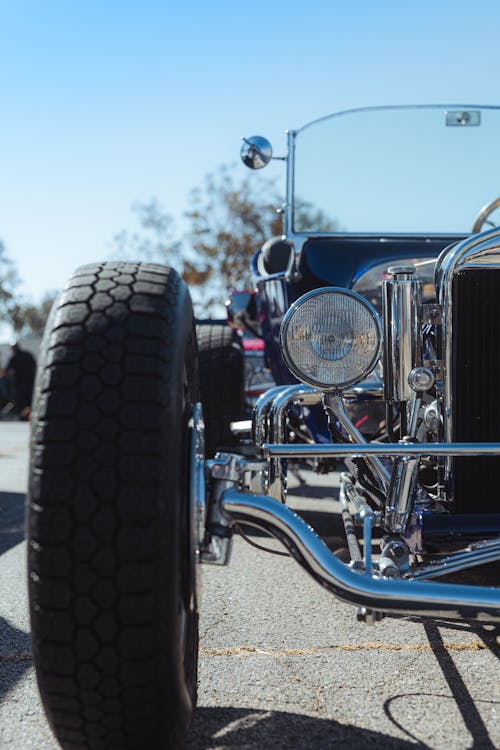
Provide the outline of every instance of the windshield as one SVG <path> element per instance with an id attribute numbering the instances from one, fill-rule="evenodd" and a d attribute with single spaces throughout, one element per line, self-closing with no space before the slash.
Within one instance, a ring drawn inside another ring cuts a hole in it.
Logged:
<path id="1" fill-rule="evenodd" d="M 391 107 L 348 111 L 317 120 L 296 132 L 293 172 L 292 226 L 294 233 L 443 234 L 468 234 L 481 208 L 500 195 L 500 107 L 461 106 Z"/>

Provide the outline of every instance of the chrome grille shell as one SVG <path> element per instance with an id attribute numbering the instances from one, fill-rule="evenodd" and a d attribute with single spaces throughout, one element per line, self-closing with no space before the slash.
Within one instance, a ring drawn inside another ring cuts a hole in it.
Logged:
<path id="1" fill-rule="evenodd" d="M 470 237 L 445 250 L 438 262 L 436 279 L 437 301 L 442 307 L 442 355 L 443 379 L 442 386 L 444 439 L 448 442 L 471 440 L 492 440 L 491 430 L 483 435 L 472 429 L 472 422 L 469 415 L 472 436 L 466 433 L 468 429 L 463 423 L 463 415 L 458 416 L 462 408 L 459 393 L 474 392 L 480 387 L 484 388 L 485 378 L 475 377 L 479 370 L 473 367 L 456 377 L 461 362 L 457 362 L 457 348 L 460 352 L 463 333 L 467 333 L 464 327 L 468 310 L 459 309 L 459 300 L 454 298 L 458 289 L 467 290 L 468 279 L 477 286 L 481 275 L 476 271 L 500 270 L 500 227 Z M 482 476 L 486 468 L 491 469 L 492 464 L 485 464 L 475 459 L 466 459 L 468 469 L 461 458 L 447 458 L 445 464 L 445 483 L 449 499 L 455 501 L 455 509 L 460 512 L 491 512 L 490 498 L 481 496 L 494 489 L 484 482 L 478 507 L 476 497 L 471 507 L 470 487 L 460 481 L 454 489 L 453 475 Z M 493 392 L 484 393 L 484 406 L 473 414 L 477 420 L 486 422 L 487 410 L 491 409 L 491 399 L 500 400 L 500 381 Z M 471 315 L 475 314 L 474 326 L 483 326 L 478 310 L 470 310 Z M 491 348 L 499 346 L 500 342 L 491 340 Z M 483 327 L 487 330 L 489 322 L 486 318 Z M 489 282 L 490 278 L 485 275 L 484 282 Z M 476 272 L 468 275 L 468 271 Z M 476 290 L 476 296 L 481 293 Z"/>

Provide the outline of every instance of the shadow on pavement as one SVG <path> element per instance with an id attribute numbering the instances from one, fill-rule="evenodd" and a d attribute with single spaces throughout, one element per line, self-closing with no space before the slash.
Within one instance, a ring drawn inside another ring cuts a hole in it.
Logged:
<path id="1" fill-rule="evenodd" d="M 24 518 L 25 493 L 7 492 L 0 491 L 0 555 L 19 543 L 23 540 L 25 535 Z"/>
<path id="2" fill-rule="evenodd" d="M 0 616 L 0 701 L 4 696 L 32 665 L 31 648 L 30 636 L 14 627 L 6 620 Z"/>
<path id="3" fill-rule="evenodd" d="M 323 499 L 338 500 L 339 492 L 338 487 L 331 487 L 323 485 L 316 485 L 310 482 L 296 486 L 289 490 L 288 495 L 289 499 L 298 498 L 303 498 L 307 500 L 316 499 L 325 500 Z"/>
<path id="4" fill-rule="evenodd" d="M 348 725 L 343 725 L 333 720 L 286 712 L 231 708 L 202 708 L 197 709 L 186 746 L 186 750 L 210 750 L 214 748 L 229 750 L 261 750 L 267 748 L 282 750 L 291 748 L 305 750 L 326 750 L 334 747 L 364 750 L 371 747 L 387 750 L 427 750 L 427 745 Z"/>
<path id="5" fill-rule="evenodd" d="M 492 742 L 485 724 L 474 699 L 471 695 L 463 678 L 453 659 L 452 655 L 446 648 L 437 622 L 430 621 L 423 624 L 429 642 L 432 646 L 434 655 L 441 669 L 465 724 L 473 739 L 473 747 L 495 750 L 497 746 Z M 480 625 L 472 628 L 473 632 L 477 633 L 487 648 L 498 658 L 499 654 L 496 637 L 498 633 L 498 629 L 491 631 Z M 461 623 L 451 625 L 447 623 L 446 627 L 462 631 Z"/>

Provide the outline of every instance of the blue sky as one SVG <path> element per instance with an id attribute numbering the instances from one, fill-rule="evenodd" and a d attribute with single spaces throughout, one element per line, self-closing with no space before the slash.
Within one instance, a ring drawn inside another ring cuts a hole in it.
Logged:
<path id="1" fill-rule="evenodd" d="M 23 280 L 22 293 L 36 301 L 45 290 L 60 288 L 75 266 L 109 257 L 112 237 L 122 229 L 133 226 L 132 203 L 156 196 L 181 226 L 190 188 L 200 184 L 207 172 L 237 159 L 242 134 L 262 133 L 272 140 L 276 153 L 285 151 L 284 131 L 332 111 L 355 106 L 396 103 L 471 102 L 500 104 L 499 2 L 402 1 L 335 0 L 230 2 L 190 0 L 183 2 L 92 0 L 0 0 L 0 234 Z M 275 162 L 267 173 L 280 175 L 283 166 Z"/>

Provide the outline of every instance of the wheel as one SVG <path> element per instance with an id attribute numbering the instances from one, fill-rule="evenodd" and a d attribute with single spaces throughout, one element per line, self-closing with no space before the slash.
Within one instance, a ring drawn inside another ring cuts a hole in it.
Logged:
<path id="1" fill-rule="evenodd" d="M 34 659 L 41 696 L 52 728 L 64 749 L 178 748 L 187 730 L 196 700 L 198 635 L 189 490 L 190 419 L 198 394 L 196 345 L 191 301 L 186 286 L 173 270 L 153 264 L 108 263 L 83 267 L 76 272 L 52 311 L 44 339 L 36 385 L 28 502 L 29 590 Z"/>
<path id="2" fill-rule="evenodd" d="M 235 447 L 237 439 L 230 430 L 230 423 L 243 418 L 244 384 L 244 374 L 243 351 L 236 334 L 225 323 L 208 322 L 197 324 L 196 329 L 198 345 L 201 399 L 205 423 L 205 443 L 207 456 L 213 456 L 218 449 Z"/>

